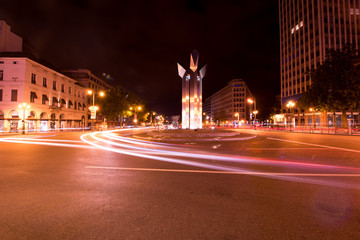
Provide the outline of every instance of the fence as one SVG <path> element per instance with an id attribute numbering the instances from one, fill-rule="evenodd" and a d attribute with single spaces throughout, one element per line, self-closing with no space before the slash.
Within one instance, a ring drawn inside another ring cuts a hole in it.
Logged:
<path id="1" fill-rule="evenodd" d="M 242 126 L 242 128 L 257 129 L 261 130 L 274 131 L 294 132 L 303 133 L 325 134 L 340 135 L 359 135 L 360 137 L 360 126 L 352 126 L 348 128 L 332 127 L 311 127 L 307 126 L 279 125 L 262 125 L 258 124 L 256 125 L 252 125 Z"/>

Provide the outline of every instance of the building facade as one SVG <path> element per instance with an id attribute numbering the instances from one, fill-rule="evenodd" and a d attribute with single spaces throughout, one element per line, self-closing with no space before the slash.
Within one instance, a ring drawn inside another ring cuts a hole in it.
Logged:
<path id="1" fill-rule="evenodd" d="M 211 123 L 219 125 L 227 124 L 242 123 L 249 123 L 253 118 L 253 110 L 256 110 L 254 105 L 255 101 L 253 96 L 247 86 L 246 82 L 242 79 L 233 79 L 223 88 L 205 100 L 205 108 L 204 108 L 206 116 L 208 116 Z M 249 103 L 247 99 L 251 99 L 254 103 Z"/>
<path id="2" fill-rule="evenodd" d="M 12 32 L 11 33 L 11 28 L 5 21 L 1 20 L 0 21 L 0 52 L 21 52 L 23 48 L 23 39 L 17 35 Z"/>
<path id="3" fill-rule="evenodd" d="M 195 49 L 190 56 L 190 69 L 185 69 L 178 63 L 178 73 L 182 80 L 182 129 L 202 129 L 202 80 L 205 75 L 206 71 L 206 65 L 199 71 L 198 66 L 199 54 Z"/>
<path id="4" fill-rule="evenodd" d="M 86 115 L 88 111 L 86 101 L 86 89 L 78 84 L 76 80 L 70 78 L 58 72 L 27 57 L 19 57 L 3 56 L 8 54 L 1 54 L 0 59 L 0 132 L 18 131 L 24 129 L 24 125 L 26 131 L 43 131 L 51 129 L 79 128 L 86 126 L 87 120 Z M 23 103 L 30 107 L 25 108 L 21 107 Z"/>
<path id="5" fill-rule="evenodd" d="M 328 48 L 340 50 L 347 44 L 352 44 L 359 50 L 360 30 L 360 0 L 279 0 L 280 43 L 281 89 L 282 104 L 285 105 L 289 101 L 295 101 L 300 97 L 302 93 L 308 90 L 311 85 L 311 81 L 310 77 L 307 73 L 321 64 L 325 59 Z"/>
<path id="6" fill-rule="evenodd" d="M 112 86 L 108 82 L 92 73 L 90 70 L 86 69 L 77 69 L 75 70 L 63 70 L 62 72 L 71 78 L 77 80 L 78 84 L 85 88 L 85 89 L 93 91 L 92 92 L 92 94 L 87 94 L 87 103 L 89 106 L 96 105 L 96 101 L 97 97 L 101 97 L 99 95 L 100 92 L 106 92 L 112 88 Z M 93 117 L 96 124 L 100 124 L 104 122 L 105 122 L 105 120 L 101 114 L 101 108 L 100 111 L 95 114 L 97 115 L 93 116 Z M 87 119 L 90 120 L 91 118 L 91 112 L 88 112 Z"/>
<path id="7" fill-rule="evenodd" d="M 342 50 L 346 44 L 351 44 L 357 49 L 359 49 L 360 32 L 360 0 L 279 0 L 280 45 L 281 98 L 282 107 L 284 115 L 291 114 L 291 108 L 287 107 L 289 102 L 295 102 L 300 98 L 302 93 L 306 92 L 311 87 L 311 79 L 308 73 L 323 63 L 326 57 L 328 49 Z M 292 121 L 290 116 L 283 116 L 284 120 L 291 122 L 308 125 L 306 123 L 314 124 L 314 118 L 312 112 L 308 111 L 297 114 L 296 106 L 292 111 L 296 114 Z M 321 125 L 331 125 L 331 121 L 326 119 L 336 119 L 336 115 L 341 113 L 334 112 L 335 116 L 322 116 Z"/>
<path id="8" fill-rule="evenodd" d="M 96 92 L 99 91 L 104 91 L 112 89 L 112 85 L 108 83 L 108 82 L 92 73 L 90 70 L 86 69 L 78 69 L 76 70 L 63 70 L 62 72 L 66 75 L 73 79 L 77 80 L 80 85 L 87 89 L 88 89 L 92 90 Z"/>

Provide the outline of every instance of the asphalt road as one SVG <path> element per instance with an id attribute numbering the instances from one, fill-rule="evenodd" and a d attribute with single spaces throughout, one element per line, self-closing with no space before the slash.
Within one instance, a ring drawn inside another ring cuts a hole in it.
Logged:
<path id="1" fill-rule="evenodd" d="M 219 138 L 203 141 L 188 139 L 181 141 L 166 140 L 161 143 L 137 137 L 146 130 L 128 130 L 115 133 L 66 132 L 51 134 L 0 137 L 0 239 L 360 239 L 360 137 L 268 132 L 241 129 L 239 137 L 226 141 Z"/>

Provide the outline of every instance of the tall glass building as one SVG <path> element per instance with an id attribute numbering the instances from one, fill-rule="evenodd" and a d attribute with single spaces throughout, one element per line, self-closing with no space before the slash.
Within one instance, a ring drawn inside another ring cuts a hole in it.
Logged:
<path id="1" fill-rule="evenodd" d="M 360 18 L 360 0 L 279 0 L 280 43 L 281 98 L 283 109 L 289 101 L 297 101 L 303 92 L 307 91 L 311 85 L 311 80 L 307 73 L 310 70 L 318 67 L 324 61 L 328 49 L 342 49 L 345 44 L 353 44 L 357 49 L 359 48 Z"/>

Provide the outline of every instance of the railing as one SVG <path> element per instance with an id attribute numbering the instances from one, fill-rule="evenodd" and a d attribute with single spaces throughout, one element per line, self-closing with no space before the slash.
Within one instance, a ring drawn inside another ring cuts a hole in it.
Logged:
<path id="1" fill-rule="evenodd" d="M 359 135 L 360 137 L 360 126 L 352 126 L 348 128 L 335 127 L 307 126 L 302 126 L 284 125 L 263 125 L 257 124 L 259 125 L 249 125 L 241 126 L 241 128 L 257 129 L 261 130 L 274 131 L 295 132 L 300 133 L 324 134 L 341 135 Z"/>

